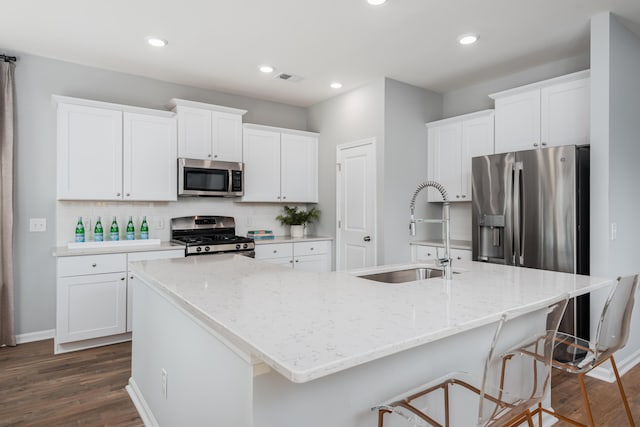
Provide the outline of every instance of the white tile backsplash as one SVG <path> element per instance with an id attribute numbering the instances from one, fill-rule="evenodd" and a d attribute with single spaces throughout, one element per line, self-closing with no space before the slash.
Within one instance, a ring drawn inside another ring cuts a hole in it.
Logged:
<path id="1" fill-rule="evenodd" d="M 117 217 L 120 234 L 120 239 L 124 239 L 128 217 L 132 216 L 135 226 L 137 238 L 142 217 L 146 215 L 149 226 L 149 237 L 168 241 L 170 237 L 170 219 L 174 217 L 200 215 L 218 215 L 234 217 L 236 222 L 236 233 L 245 236 L 248 230 L 263 229 L 270 229 L 277 235 L 289 235 L 288 227 L 282 227 L 275 217 L 283 212 L 283 204 L 251 203 L 245 203 L 239 202 L 235 199 L 215 198 L 196 198 L 179 198 L 177 202 L 114 202 L 94 201 L 58 201 L 56 205 L 56 238 L 57 246 L 62 246 L 74 240 L 75 227 L 79 216 L 82 216 L 85 228 L 85 240 L 93 240 L 93 230 L 98 216 L 100 216 L 104 230 L 106 240 L 108 240 L 109 229 L 113 216 Z M 305 208 L 305 205 L 297 205 Z"/>

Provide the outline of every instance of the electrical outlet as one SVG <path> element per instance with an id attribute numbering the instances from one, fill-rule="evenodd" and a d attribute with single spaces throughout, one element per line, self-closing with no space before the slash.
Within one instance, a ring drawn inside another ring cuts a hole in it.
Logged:
<path id="1" fill-rule="evenodd" d="M 164 229 L 164 219 L 161 217 L 154 217 L 154 221 L 153 221 L 155 229 L 160 230 Z"/>
<path id="2" fill-rule="evenodd" d="M 168 376 L 167 372 L 163 367 L 161 370 L 161 389 L 162 395 L 166 400 L 167 398 L 167 382 Z"/>
<path id="3" fill-rule="evenodd" d="M 613 222 L 612 224 L 611 222 L 611 240 L 616 240 L 617 236 L 617 223 Z"/>
<path id="4" fill-rule="evenodd" d="M 32 232 L 45 232 L 46 230 L 46 218 L 30 218 L 29 225 L 29 231 Z"/>

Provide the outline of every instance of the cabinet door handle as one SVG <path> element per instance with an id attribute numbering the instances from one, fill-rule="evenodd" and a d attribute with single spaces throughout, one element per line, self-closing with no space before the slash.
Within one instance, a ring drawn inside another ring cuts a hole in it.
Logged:
<path id="1" fill-rule="evenodd" d="M 299 259 L 296 259 L 295 262 L 298 263 L 299 261 Z"/>
<path id="2" fill-rule="evenodd" d="M 289 263 L 293 263 L 293 260 L 290 260 Z"/>
<path id="3" fill-rule="evenodd" d="M 428 255 L 429 257 L 433 255 L 431 253 L 427 253 L 427 257 Z"/>
<path id="4" fill-rule="evenodd" d="M 218 158 L 218 155 L 215 155 L 212 157 L 217 158 Z"/>
<path id="5" fill-rule="evenodd" d="M 542 146 L 546 146 L 548 144 L 546 142 L 542 142 Z"/>
<path id="6" fill-rule="evenodd" d="M 133 274 L 131 277 L 130 275 L 130 279 L 133 280 L 134 278 Z"/>
<path id="7" fill-rule="evenodd" d="M 279 196 L 277 196 L 277 199 L 279 200 L 282 198 Z"/>
<path id="8" fill-rule="evenodd" d="M 311 247 L 310 250 L 313 251 L 314 249 L 315 248 Z"/>
<path id="9" fill-rule="evenodd" d="M 459 256 L 458 255 L 457 260 L 461 260 L 461 257 Z"/>
<path id="10" fill-rule="evenodd" d="M 466 198 L 466 195 L 462 195 L 462 198 Z"/>
<path id="11" fill-rule="evenodd" d="M 533 145 L 534 147 L 538 147 L 539 144 L 538 143 L 534 143 Z"/>
<path id="12" fill-rule="evenodd" d="M 276 254 L 277 252 L 277 250 L 273 250 L 273 253 Z"/>
<path id="13" fill-rule="evenodd" d="M 121 193 L 118 192 L 116 195 L 118 197 L 120 197 Z"/>
<path id="14" fill-rule="evenodd" d="M 125 277 L 123 277 L 122 276 L 121 281 L 124 281 L 125 279 Z"/>
<path id="15" fill-rule="evenodd" d="M 283 196 L 282 198 L 283 200 L 286 199 L 286 196 Z"/>
<path id="16" fill-rule="evenodd" d="M 96 263 L 93 263 L 92 266 L 93 267 L 95 268 L 97 265 Z"/>
<path id="17" fill-rule="evenodd" d="M 126 196 L 129 197 L 130 195 L 130 193 L 126 193 Z"/>
<path id="18" fill-rule="evenodd" d="M 460 195 L 456 195 L 456 198 L 460 198 Z"/>
<path id="19" fill-rule="evenodd" d="M 208 154 L 208 157 L 210 158 L 213 156 L 210 154 Z"/>
<path id="20" fill-rule="evenodd" d="M 363 239 L 363 241 L 368 242 L 372 241 L 371 240 L 371 237 L 369 236 L 365 236 Z"/>

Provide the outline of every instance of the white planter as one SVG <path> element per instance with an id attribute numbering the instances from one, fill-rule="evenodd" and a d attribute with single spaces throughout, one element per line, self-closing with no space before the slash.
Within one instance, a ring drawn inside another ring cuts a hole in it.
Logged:
<path id="1" fill-rule="evenodd" d="M 304 234 L 304 225 L 291 225 L 290 228 L 290 233 L 292 238 L 302 238 Z"/>

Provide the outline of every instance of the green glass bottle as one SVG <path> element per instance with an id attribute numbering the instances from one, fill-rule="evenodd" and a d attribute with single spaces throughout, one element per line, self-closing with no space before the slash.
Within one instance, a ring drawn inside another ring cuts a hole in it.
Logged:
<path id="1" fill-rule="evenodd" d="M 145 240 L 149 238 L 149 232 L 146 216 L 143 216 L 143 218 L 140 229 L 140 239 L 145 239 Z"/>
<path id="2" fill-rule="evenodd" d="M 132 217 L 130 216 L 127 223 L 126 230 L 126 240 L 135 240 L 135 232 L 134 225 L 132 219 Z"/>
<path id="3" fill-rule="evenodd" d="M 111 224 L 110 231 L 110 239 L 111 241 L 115 241 L 119 240 L 119 229 L 117 221 L 115 215 Z"/>
<path id="4" fill-rule="evenodd" d="M 94 230 L 94 241 L 99 242 L 105 241 L 104 240 L 104 232 L 103 227 L 101 223 L 101 218 L 99 217 L 98 216 L 97 221 Z"/>
<path id="5" fill-rule="evenodd" d="M 82 221 L 82 217 L 79 217 L 76 227 L 75 232 L 75 242 L 84 242 L 85 240 L 85 233 L 84 226 Z"/>

